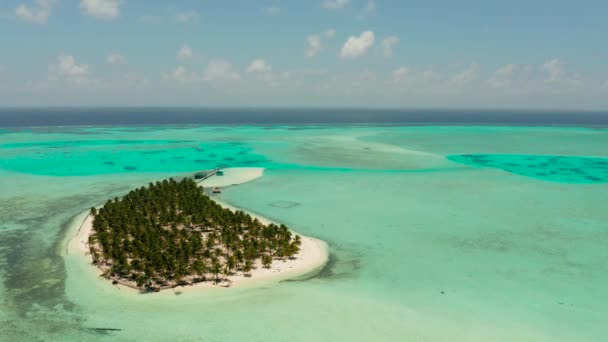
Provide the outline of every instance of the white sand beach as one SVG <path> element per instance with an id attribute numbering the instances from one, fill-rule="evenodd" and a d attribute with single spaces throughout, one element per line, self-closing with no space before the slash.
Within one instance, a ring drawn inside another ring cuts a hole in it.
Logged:
<path id="1" fill-rule="evenodd" d="M 213 176 L 197 183 L 204 187 L 224 187 L 233 185 L 237 185 L 249 182 L 259 178 L 263 176 L 264 172 L 264 168 L 258 168 L 250 167 L 248 168 L 229 168 L 223 169 L 225 175 L 221 176 Z"/>
<path id="2" fill-rule="evenodd" d="M 293 232 L 301 237 L 302 241 L 299 252 L 294 259 L 274 260 L 270 269 L 263 268 L 259 261 L 254 265 L 254 269 L 250 273 L 251 277 L 246 277 L 241 272 L 228 276 L 227 280 L 216 284 L 212 282 L 205 282 L 178 288 L 180 291 L 203 288 L 217 288 L 228 287 L 232 288 L 260 284 L 265 284 L 312 274 L 321 270 L 328 260 L 328 248 L 326 242 L 313 238 L 304 236 Z M 102 273 L 100 269 L 92 265 L 92 258 L 89 252 L 88 239 L 92 231 L 93 217 L 87 213 L 82 213 L 73 223 L 78 226 L 77 230 L 66 245 L 66 254 L 77 254 L 85 256 L 87 263 L 91 264 L 91 268 L 99 275 Z M 233 169 L 225 169 L 225 176 L 214 176 L 200 183 L 203 186 L 208 187 L 236 185 L 256 179 L 263 175 L 264 168 L 235 168 Z M 220 205 L 231 210 L 242 210 L 212 197 Z M 265 224 L 273 223 L 269 219 L 247 212 Z M 118 283 L 118 287 L 136 290 Z M 100 281 L 109 282 L 106 278 Z"/>

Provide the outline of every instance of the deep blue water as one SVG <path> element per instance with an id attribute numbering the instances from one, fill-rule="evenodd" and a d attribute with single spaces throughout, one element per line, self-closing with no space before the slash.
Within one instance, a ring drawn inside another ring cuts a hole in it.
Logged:
<path id="1" fill-rule="evenodd" d="M 405 125 L 492 125 L 527 126 L 571 126 L 608 127 L 608 112 L 570 111 L 477 110 L 425 110 L 367 109 L 270 109 L 152 108 L 40 108 L 31 109 L 19 108 L 2 108 L 0 112 L 0 127 L 74 126 L 175 125 L 204 124 L 215 125 L 321 125 L 344 124 Z"/>

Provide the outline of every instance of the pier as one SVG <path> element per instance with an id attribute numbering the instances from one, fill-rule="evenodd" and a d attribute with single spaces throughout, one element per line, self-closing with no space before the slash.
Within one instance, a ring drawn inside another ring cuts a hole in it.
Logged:
<path id="1" fill-rule="evenodd" d="M 216 168 L 212 170 L 203 171 L 199 172 L 194 175 L 194 178 L 197 183 L 199 183 L 217 174 L 223 170 L 220 168 Z"/>

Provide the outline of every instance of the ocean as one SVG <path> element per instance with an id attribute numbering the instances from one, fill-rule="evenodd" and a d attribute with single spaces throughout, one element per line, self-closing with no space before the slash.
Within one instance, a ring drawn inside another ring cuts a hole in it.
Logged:
<path id="1" fill-rule="evenodd" d="M 608 317 L 608 210 L 608 113 L 585 112 L 358 110 L 118 109 L 0 109 L 0 341 L 371 341 L 603 341 L 608 333 L 604 318 Z M 265 167 L 263 178 L 225 190 L 221 200 L 286 224 L 303 234 L 327 241 L 331 260 L 320 273 L 308 278 L 200 293 L 174 291 L 157 294 L 136 294 L 115 288 L 96 278 L 83 257 L 65 252 L 82 211 L 151 181 L 183 176 L 214 167 Z"/>

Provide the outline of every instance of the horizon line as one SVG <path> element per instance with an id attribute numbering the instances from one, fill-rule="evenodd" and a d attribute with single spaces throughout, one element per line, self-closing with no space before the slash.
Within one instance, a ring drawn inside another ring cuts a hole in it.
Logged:
<path id="1" fill-rule="evenodd" d="M 74 106 L 70 105 L 64 106 L 57 105 L 41 106 L 36 105 L 32 106 L 0 106 L 0 111 L 13 110 L 81 110 L 85 109 L 108 110 L 214 110 L 237 111 L 257 111 L 261 110 L 278 111 L 296 111 L 303 110 L 326 111 L 366 111 L 370 110 L 379 111 L 452 111 L 456 112 L 469 111 L 474 111 L 478 112 L 482 111 L 503 112 L 515 111 L 522 112 L 548 112 L 571 113 L 575 112 L 596 113 L 608 113 L 608 109 L 592 109 L 586 108 L 574 109 L 554 108 L 514 107 L 510 108 L 502 107 L 497 108 L 495 107 L 383 107 L 333 106 L 302 106 L 298 107 L 294 106 L 142 106 L 138 105 L 128 106 L 120 106 L 90 105 Z"/>

